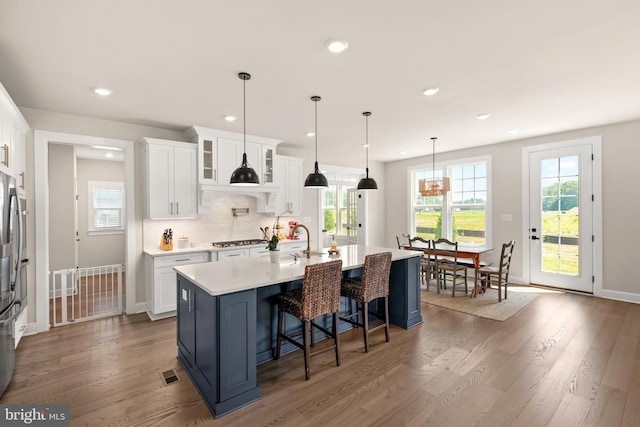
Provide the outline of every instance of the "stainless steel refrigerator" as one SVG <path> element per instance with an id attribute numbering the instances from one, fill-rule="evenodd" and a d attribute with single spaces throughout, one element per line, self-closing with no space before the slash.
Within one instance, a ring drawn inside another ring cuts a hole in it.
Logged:
<path id="1" fill-rule="evenodd" d="M 14 178 L 0 171 L 0 396 L 3 394 L 10 381 L 13 374 L 15 363 L 15 320 L 26 307 L 27 298 L 26 279 L 26 272 L 25 268 L 28 261 L 25 258 L 24 212 L 21 206 L 21 201 L 18 197 Z"/>

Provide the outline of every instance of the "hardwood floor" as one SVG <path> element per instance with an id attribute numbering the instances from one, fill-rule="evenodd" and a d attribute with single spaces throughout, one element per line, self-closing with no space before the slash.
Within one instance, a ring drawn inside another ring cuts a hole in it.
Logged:
<path id="1" fill-rule="evenodd" d="M 214 420 L 176 359 L 175 318 L 151 322 L 145 314 L 116 317 L 57 328 L 49 332 L 23 338 L 16 356 L 16 373 L 0 403 L 70 403 L 71 426 L 136 426 L 161 425 L 172 426 L 327 425 L 357 426 L 418 425 L 441 426 L 547 426 L 640 426 L 640 305 L 572 294 L 543 294 L 517 314 L 503 323 L 423 304 L 423 324 L 406 331 L 392 326 L 389 343 L 384 343 L 384 333 L 372 334 L 370 352 L 365 355 L 359 330 L 342 333 L 342 365 L 337 368 L 331 352 L 313 358 L 311 380 L 305 382 L 302 355 L 297 351 L 257 367 L 261 400 L 227 416 Z M 182 381 L 166 386 L 161 382 L 161 372 L 174 368 Z"/>

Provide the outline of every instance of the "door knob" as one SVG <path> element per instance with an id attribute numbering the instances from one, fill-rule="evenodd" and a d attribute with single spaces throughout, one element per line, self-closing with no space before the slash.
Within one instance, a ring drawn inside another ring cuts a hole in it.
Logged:
<path id="1" fill-rule="evenodd" d="M 535 236 L 531 236 L 531 239 L 534 240 L 540 240 L 539 237 Z"/>

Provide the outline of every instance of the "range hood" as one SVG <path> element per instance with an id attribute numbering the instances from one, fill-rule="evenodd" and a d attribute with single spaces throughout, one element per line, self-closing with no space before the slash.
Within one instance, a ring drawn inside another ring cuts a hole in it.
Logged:
<path id="1" fill-rule="evenodd" d="M 245 195 L 257 198 L 257 206 L 259 212 L 267 213 L 274 212 L 276 199 L 280 191 L 280 187 L 254 186 L 240 186 L 205 184 L 198 184 L 199 206 L 202 208 L 210 208 L 214 203 L 213 199 L 217 197 L 235 195 Z"/>

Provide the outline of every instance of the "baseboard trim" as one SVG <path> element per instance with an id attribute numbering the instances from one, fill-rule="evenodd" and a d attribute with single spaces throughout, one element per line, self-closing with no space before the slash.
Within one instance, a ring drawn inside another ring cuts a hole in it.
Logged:
<path id="1" fill-rule="evenodd" d="M 603 298 L 615 300 L 640 304 L 640 294 L 630 293 L 629 292 L 617 291 L 603 289 L 602 292 L 596 295 Z"/>

